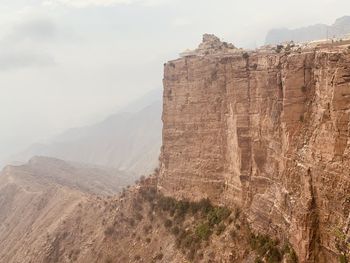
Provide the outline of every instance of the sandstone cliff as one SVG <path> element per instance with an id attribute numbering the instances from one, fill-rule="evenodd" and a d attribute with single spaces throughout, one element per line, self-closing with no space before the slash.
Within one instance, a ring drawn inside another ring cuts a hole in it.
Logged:
<path id="1" fill-rule="evenodd" d="M 217 204 L 230 206 L 237 205 L 241 207 L 254 231 L 267 234 L 284 241 L 288 240 L 297 252 L 300 262 L 338 262 L 339 254 L 346 254 L 347 247 L 342 245 L 347 238 L 350 225 L 350 142 L 349 138 L 350 120 L 350 51 L 344 43 L 303 49 L 263 50 L 244 52 L 221 43 L 216 37 L 205 35 L 204 42 L 207 52 L 202 49 L 186 53 L 182 58 L 166 63 L 164 76 L 163 143 L 158 188 L 163 193 L 180 199 L 199 200 L 207 197 Z"/>

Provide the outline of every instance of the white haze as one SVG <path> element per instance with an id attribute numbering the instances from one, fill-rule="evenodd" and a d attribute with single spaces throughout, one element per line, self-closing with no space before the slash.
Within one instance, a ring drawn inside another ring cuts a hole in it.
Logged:
<path id="1" fill-rule="evenodd" d="M 112 113 L 122 106 L 155 88 L 161 88 L 163 63 L 168 60 L 177 57 L 177 53 L 187 48 L 192 48 L 196 46 L 205 32 L 214 33 L 237 46 L 250 48 L 262 44 L 267 31 L 274 27 L 296 27 L 318 23 L 332 24 L 336 18 L 345 15 L 345 11 L 350 9 L 350 2 L 346 0 L 288 0 L 284 1 L 270 0 L 248 0 L 244 1 L 224 0 L 71 0 L 2 0 L 0 6 L 0 158 L 10 155 L 37 141 L 43 140 L 68 128 L 92 123 Z"/>

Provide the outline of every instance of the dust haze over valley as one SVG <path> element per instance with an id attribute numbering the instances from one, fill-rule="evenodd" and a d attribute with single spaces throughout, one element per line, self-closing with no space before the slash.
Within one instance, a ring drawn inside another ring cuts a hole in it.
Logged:
<path id="1" fill-rule="evenodd" d="M 278 1 L 179 0 L 2 0 L 0 8 L 0 263 L 87 263 L 168 262 L 323 263 L 350 263 L 350 13 L 350 2 L 343 0 Z"/>

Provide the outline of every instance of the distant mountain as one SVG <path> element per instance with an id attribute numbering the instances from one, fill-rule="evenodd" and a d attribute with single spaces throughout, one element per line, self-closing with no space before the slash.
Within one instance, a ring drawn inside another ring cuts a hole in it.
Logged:
<path id="1" fill-rule="evenodd" d="M 157 102 L 161 102 L 162 101 L 163 91 L 162 89 L 154 89 L 137 99 L 129 103 L 125 106 L 118 109 L 117 108 L 117 112 L 125 112 L 134 113 L 138 112 L 151 105 Z"/>
<path id="2" fill-rule="evenodd" d="M 338 38 L 342 38 L 350 33 L 350 16 L 343 16 L 345 17 L 338 18 L 333 25 L 318 24 L 296 29 L 286 29 L 288 28 L 273 29 L 269 31 L 266 37 L 265 44 L 276 44 L 281 43 L 292 40 L 295 42 L 305 42 L 315 40 L 331 38 L 335 37 Z"/>
<path id="3" fill-rule="evenodd" d="M 52 139 L 50 143 L 46 144 L 36 144 L 19 154 L 10 158 L 11 163 L 19 163 L 28 161 L 31 157 L 39 155 L 57 158 L 64 160 L 85 163 L 114 168 L 138 175 L 150 173 L 158 164 L 158 157 L 160 152 L 162 127 L 161 116 L 162 109 L 161 94 L 160 90 L 156 90 L 151 92 L 141 99 L 120 110 L 120 112 L 109 117 L 103 121 L 93 125 L 71 129 Z"/>

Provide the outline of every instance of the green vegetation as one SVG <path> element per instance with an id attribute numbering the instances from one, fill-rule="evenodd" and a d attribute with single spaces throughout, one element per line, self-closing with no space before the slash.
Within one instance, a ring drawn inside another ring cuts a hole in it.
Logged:
<path id="1" fill-rule="evenodd" d="M 155 260 L 162 260 L 164 256 L 163 253 L 158 253 L 156 257 L 155 256 Z"/>
<path id="2" fill-rule="evenodd" d="M 231 230 L 230 233 L 229 233 L 233 241 L 237 236 L 237 232 L 235 230 Z"/>
<path id="3" fill-rule="evenodd" d="M 148 187 L 150 188 L 144 188 L 140 190 L 140 193 L 143 199 L 146 201 L 151 203 L 152 202 L 156 199 L 157 195 L 157 193 L 156 188 L 152 187 Z"/>
<path id="4" fill-rule="evenodd" d="M 287 263 L 297 263 L 298 261 L 296 254 L 293 248 L 288 244 L 284 244 L 282 251 L 279 246 L 279 241 L 271 239 L 268 235 L 256 234 L 251 233 L 250 236 L 249 242 L 252 249 L 257 252 L 258 256 L 255 262 L 261 262 L 263 257 L 267 263 L 276 263 L 281 262 L 284 255 L 288 259 Z"/>
<path id="5" fill-rule="evenodd" d="M 346 234 L 342 231 L 340 227 L 339 228 L 335 228 L 333 231 L 333 233 L 335 237 L 336 243 L 336 247 L 340 254 L 339 257 L 339 262 L 342 263 L 347 263 L 349 262 L 348 257 L 350 249 L 350 244 L 348 241 Z"/>
<path id="6" fill-rule="evenodd" d="M 292 47 L 289 43 L 288 43 L 286 47 L 285 46 L 285 51 L 288 52 L 290 52 Z"/>
<path id="7" fill-rule="evenodd" d="M 209 245 L 213 234 L 219 236 L 225 233 L 231 238 L 233 242 L 248 242 L 251 248 L 256 254 L 255 263 L 278 263 L 283 261 L 287 263 L 298 263 L 297 255 L 291 245 L 287 243 L 281 246 L 278 241 L 273 239 L 267 235 L 251 233 L 245 221 L 241 221 L 241 211 L 237 208 L 232 211 L 226 207 L 222 206 L 215 206 L 207 199 L 203 199 L 197 202 L 193 202 L 186 200 L 177 200 L 171 197 L 167 197 L 157 192 L 154 187 L 145 187 L 140 189 L 141 194 L 139 199 L 135 199 L 134 208 L 138 208 L 142 202 L 147 202 L 150 209 L 147 213 L 151 223 L 154 218 L 160 218 L 166 230 L 174 236 L 177 248 L 183 252 L 187 257 L 189 261 L 200 261 L 204 256 L 205 247 Z M 152 230 L 152 224 L 143 227 L 143 232 L 148 235 Z M 340 263 L 348 263 L 346 256 L 341 256 Z M 153 258 L 153 262 L 163 259 L 159 254 Z M 151 244 L 151 240 L 148 236 L 145 241 Z M 339 233 L 340 238 L 344 238 Z"/>
<path id="8" fill-rule="evenodd" d="M 202 223 L 197 226 L 195 232 L 196 235 L 199 239 L 204 240 L 208 240 L 212 233 L 211 227 L 209 223 L 207 221 L 206 223 Z"/>
<path id="9" fill-rule="evenodd" d="M 174 226 L 171 231 L 176 238 L 176 245 L 185 253 L 186 253 L 189 260 L 193 260 L 195 258 L 200 256 L 199 250 L 203 241 L 209 240 L 214 231 L 219 235 L 225 230 L 226 226 L 224 222 L 229 216 L 231 213 L 229 209 L 225 207 L 216 207 L 211 204 L 208 199 L 204 199 L 198 202 L 178 201 L 165 197 L 160 197 L 161 208 L 166 211 L 169 211 L 171 216 L 173 216 L 177 225 Z M 195 218 L 191 229 L 186 229 L 184 222 L 185 217 L 189 215 Z"/>
<path id="10" fill-rule="evenodd" d="M 261 257 L 265 256 L 267 258 L 267 262 L 270 263 L 280 262 L 282 259 L 282 254 L 278 248 L 278 246 L 277 248 L 278 242 L 274 240 L 273 240 L 266 235 L 257 234 L 257 235 L 251 233 L 250 240 L 250 245 L 252 249 L 256 251 L 259 256 Z"/>
<path id="11" fill-rule="evenodd" d="M 284 48 L 283 45 L 277 45 L 276 50 L 277 53 L 280 53 L 283 49 Z"/>
<path id="12" fill-rule="evenodd" d="M 347 257 L 344 255 L 342 253 L 339 257 L 339 262 L 342 263 L 348 263 Z"/>
<path id="13" fill-rule="evenodd" d="M 114 233 L 114 227 L 112 226 L 110 226 L 106 228 L 104 232 L 105 236 L 112 236 Z"/>
<path id="14" fill-rule="evenodd" d="M 304 122 L 304 115 L 300 115 L 299 117 L 299 121 L 302 122 Z"/>
<path id="15" fill-rule="evenodd" d="M 208 221 L 211 226 L 217 225 L 218 224 L 227 218 L 231 213 L 228 209 L 229 208 L 223 207 L 216 207 L 212 209 L 211 210 L 208 214 Z"/>
<path id="16" fill-rule="evenodd" d="M 287 263 L 297 263 L 298 261 L 297 255 L 296 254 L 294 250 L 290 244 L 288 243 L 284 245 L 282 249 L 282 254 L 285 255 L 287 259 Z"/>
<path id="17" fill-rule="evenodd" d="M 217 228 L 216 230 L 216 234 L 219 235 L 220 235 L 225 231 L 226 227 L 226 226 L 224 223 L 220 223 Z"/>
<path id="18" fill-rule="evenodd" d="M 164 196 L 151 189 L 146 188 L 140 190 L 142 199 L 148 201 L 152 210 L 148 216 L 152 216 L 153 211 L 158 211 L 162 215 L 165 228 L 169 230 L 175 237 L 177 247 L 185 253 L 190 261 L 200 257 L 200 253 L 199 249 L 209 240 L 213 233 L 219 235 L 223 233 L 227 225 L 228 224 L 236 220 L 239 216 L 239 212 L 236 211 L 235 218 L 228 219 L 232 212 L 226 207 L 213 206 L 208 199 L 203 199 L 198 202 L 191 202 L 187 200 L 177 200 L 173 198 Z"/>

